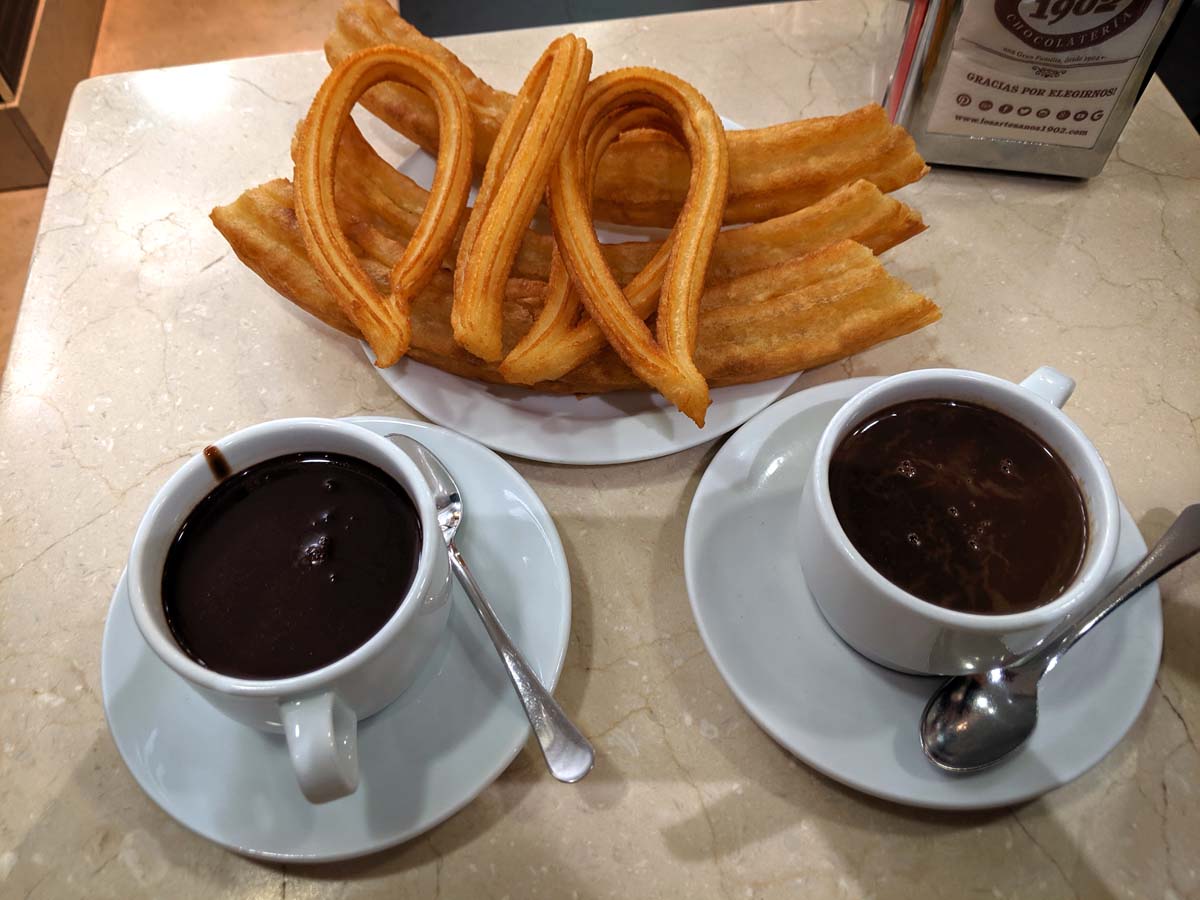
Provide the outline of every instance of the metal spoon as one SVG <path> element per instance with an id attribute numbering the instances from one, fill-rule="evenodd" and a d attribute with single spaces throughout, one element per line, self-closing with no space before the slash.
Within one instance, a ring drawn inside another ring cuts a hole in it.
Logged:
<path id="1" fill-rule="evenodd" d="M 930 698 L 920 719 L 921 742 L 926 756 L 935 766 L 952 773 L 965 774 L 985 769 L 1005 759 L 1024 743 L 1036 727 L 1038 712 L 1037 694 L 1039 681 L 1077 641 L 1126 600 L 1200 550 L 1200 503 L 1187 507 L 1140 563 L 1090 612 L 1052 632 L 1040 647 L 1006 667 L 995 668 L 983 673 L 957 676 L 946 681 Z"/>
<path id="2" fill-rule="evenodd" d="M 386 436 L 410 456 L 428 482 L 434 501 L 440 527 L 447 545 L 451 567 L 481 619 L 505 666 L 524 708 L 550 771 L 556 779 L 569 783 L 577 782 L 589 772 L 594 762 L 594 749 L 537 678 L 494 613 L 454 542 L 454 538 L 464 514 L 464 505 L 456 483 L 445 466 L 435 454 L 418 441 L 405 435 L 393 433 Z"/>

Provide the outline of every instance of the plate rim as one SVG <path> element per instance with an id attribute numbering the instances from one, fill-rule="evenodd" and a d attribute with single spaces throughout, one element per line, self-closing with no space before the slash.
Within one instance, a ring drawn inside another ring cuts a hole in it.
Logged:
<path id="1" fill-rule="evenodd" d="M 692 524 L 707 484 L 712 491 L 710 479 L 722 457 L 736 453 L 736 437 L 741 431 L 764 423 L 757 420 L 778 419 L 778 425 L 816 405 L 841 399 L 848 401 L 856 392 L 888 376 L 859 376 L 825 383 L 801 390 L 773 404 L 743 424 L 717 452 L 706 468 L 693 494 L 685 524 L 684 547 L 684 575 L 689 604 L 705 649 L 726 686 L 751 719 L 775 742 L 801 762 L 830 779 L 866 795 L 909 807 L 952 812 L 966 812 L 1010 807 L 1029 801 L 1073 782 L 1095 767 L 1124 739 L 1143 711 L 1153 689 L 1161 663 L 1163 632 L 1160 591 L 1156 583 L 1143 589 L 1148 599 L 1152 597 L 1157 620 L 1154 658 L 1159 660 L 1137 703 L 1130 703 L 1130 713 L 1123 718 L 1116 741 L 1089 759 L 1084 753 L 1085 764 L 1068 777 L 1055 776 L 1050 786 L 1015 792 L 1003 800 L 964 803 L 926 799 L 880 787 L 846 775 L 800 751 L 778 733 L 751 695 L 737 681 L 714 648 L 713 639 L 701 613 L 693 585 L 700 583 L 695 572 L 698 538 L 690 537 L 699 532 Z M 1134 538 L 1145 553 L 1145 541 L 1135 526 Z M 1118 497 L 1121 511 L 1133 522 L 1132 515 Z"/>
<path id="2" fill-rule="evenodd" d="M 100 651 L 100 674 L 101 704 L 108 733 L 127 771 L 144 795 L 174 822 L 198 837 L 245 857 L 280 864 L 316 864 L 357 859 L 401 845 L 439 826 L 474 801 L 505 772 L 528 742 L 532 727 L 525 721 L 519 740 L 511 750 L 506 748 L 496 766 L 489 770 L 477 786 L 447 810 L 412 828 L 354 850 L 324 854 L 290 854 L 248 847 L 202 830 L 175 814 L 161 796 L 140 777 L 140 766 L 132 765 L 124 747 L 118 738 L 111 711 L 106 660 L 109 656 L 116 605 L 128 596 L 127 571 L 123 566 L 106 613 Z M 563 580 L 565 613 L 561 638 L 546 686 L 552 693 L 556 688 L 563 671 L 572 633 L 573 593 L 569 563 L 555 522 L 535 489 L 516 469 L 491 448 L 467 436 L 436 424 L 398 417 L 379 415 L 345 416 L 341 419 L 366 428 L 366 422 L 401 424 L 419 429 L 438 432 L 481 449 L 493 457 L 509 475 L 526 485 L 535 503 L 530 504 L 547 538 L 555 570 Z M 154 653 L 147 645 L 143 652 Z M 135 637 L 145 643 L 140 634 Z"/>

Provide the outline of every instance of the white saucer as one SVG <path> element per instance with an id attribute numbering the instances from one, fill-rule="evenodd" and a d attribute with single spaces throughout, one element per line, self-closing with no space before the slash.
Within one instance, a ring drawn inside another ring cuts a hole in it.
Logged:
<path id="1" fill-rule="evenodd" d="M 466 805 L 506 768 L 525 743 L 530 728 L 497 655 L 468 600 L 455 584 L 449 627 L 417 683 L 390 707 L 360 725 L 359 742 L 362 782 L 355 795 L 320 806 L 310 805 L 299 791 L 282 736 L 261 733 L 226 719 L 160 661 L 144 642 L 131 616 L 124 575 L 114 596 L 103 639 L 101 675 L 105 712 L 115 743 L 136 781 L 161 808 L 187 828 L 240 854 L 279 861 L 330 861 L 362 855 L 405 841 L 429 829 Z M 531 487 L 502 459 L 469 439 L 434 426 L 385 418 L 349 419 L 378 433 L 405 432 L 427 444 L 450 467 L 466 498 L 466 517 L 457 539 L 499 615 L 543 683 L 553 689 L 561 671 L 570 632 L 570 577 L 555 524 Z"/>
<path id="2" fill-rule="evenodd" d="M 582 398 L 541 394 L 517 387 L 492 386 L 459 377 L 411 360 L 403 360 L 395 366 L 379 371 L 386 383 L 413 408 L 432 421 L 466 435 L 498 451 L 526 459 L 572 465 L 603 465 L 657 458 L 699 445 L 729 432 L 778 399 L 797 378 L 799 373 L 758 383 L 713 389 L 703 430 L 654 392 L 619 392 Z M 399 170 L 427 188 L 432 182 L 436 162 L 430 155 L 419 149 L 399 163 Z M 596 229 L 601 242 L 646 240 L 668 234 L 664 229 L 606 226 Z M 373 125 L 366 126 L 374 144 L 379 146 Z M 723 118 L 727 130 L 741 129 L 737 124 Z M 364 343 L 369 360 L 375 359 Z"/>
<path id="3" fill-rule="evenodd" d="M 878 379 L 860 377 L 798 392 L 757 416 L 731 437 L 711 462 L 694 496 L 685 533 L 685 574 L 693 611 L 708 651 L 728 685 L 753 719 L 775 740 L 823 774 L 866 793 L 900 803 L 937 809 L 974 809 L 1004 806 L 1027 800 L 1079 777 L 1109 752 L 1133 724 L 1148 697 L 1158 669 L 1163 638 L 1158 588 L 1147 588 L 1071 651 L 1045 680 L 1040 696 L 1040 723 L 1027 745 L 1009 762 L 977 775 L 954 777 L 935 769 L 922 756 L 917 729 L 918 716 L 939 679 L 903 675 L 869 662 L 837 638 L 808 593 L 794 548 L 801 539 L 797 515 L 798 497 L 822 429 L 845 400 Z M 1146 552 L 1146 545 L 1124 506 L 1115 569 L 1124 572 Z"/>

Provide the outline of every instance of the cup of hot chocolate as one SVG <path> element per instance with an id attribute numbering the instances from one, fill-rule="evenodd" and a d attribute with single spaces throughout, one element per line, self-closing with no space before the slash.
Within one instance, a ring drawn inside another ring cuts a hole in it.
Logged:
<path id="1" fill-rule="evenodd" d="M 300 418 L 261 423 L 228 436 L 188 460 L 159 490 L 136 530 L 129 563 L 129 591 L 134 619 L 153 652 L 219 710 L 250 727 L 283 733 L 302 792 L 318 804 L 352 793 L 358 785 L 357 723 L 393 702 L 414 680 L 447 624 L 449 608 L 449 565 L 430 490 L 414 463 L 390 441 L 357 426 L 335 420 Z"/>
<path id="2" fill-rule="evenodd" d="M 1035 647 L 1057 624 L 1084 611 L 1093 603 L 1114 559 L 1119 533 L 1119 505 L 1107 468 L 1085 435 L 1060 409 L 1075 388 L 1072 379 L 1045 366 L 1018 385 L 982 373 L 951 369 L 918 370 L 883 379 L 854 396 L 835 414 L 820 438 L 800 500 L 800 558 L 806 583 L 827 621 L 846 643 L 877 663 L 908 673 L 954 675 L 986 670 L 1011 661 Z"/>

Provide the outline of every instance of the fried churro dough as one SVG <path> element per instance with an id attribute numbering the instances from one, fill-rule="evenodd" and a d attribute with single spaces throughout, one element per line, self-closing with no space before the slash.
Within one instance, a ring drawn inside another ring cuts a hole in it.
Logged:
<path id="1" fill-rule="evenodd" d="M 731 178 L 724 222 L 729 224 L 767 220 L 807 206 L 840 187 L 863 178 L 887 193 L 922 177 L 928 170 L 905 129 L 891 124 L 883 108 L 873 104 L 843 115 L 800 120 L 763 128 L 728 132 Z M 631 224 L 670 227 L 676 219 L 687 190 L 690 168 L 686 152 L 676 143 L 651 133 L 631 135 L 613 145 L 601 161 L 597 179 L 595 209 L 598 219 Z M 336 27 L 325 43 L 326 55 L 332 65 L 359 49 L 385 43 L 411 47 L 439 59 L 459 79 L 471 103 L 475 127 L 475 167 L 481 173 L 514 96 L 488 86 L 448 49 L 410 25 L 384 0 L 347 0 L 339 11 Z M 363 105 L 432 154 L 438 143 L 437 120 L 427 99 L 402 85 L 379 85 L 365 96 Z"/>
<path id="2" fill-rule="evenodd" d="M 853 239 L 879 254 L 924 230 L 925 226 L 919 214 L 909 206 L 882 193 L 874 184 L 861 180 L 842 187 L 813 204 L 774 219 L 720 232 L 708 273 L 710 279 L 731 278 L 806 253 L 839 239 Z M 427 192 L 379 157 L 352 122 L 347 123 L 337 161 L 336 200 L 346 233 L 379 255 L 391 255 L 407 241 L 427 202 Z M 603 244 L 601 250 L 618 281 L 624 286 L 648 263 L 662 244 L 658 241 Z M 515 276 L 548 280 L 554 239 L 549 235 L 526 230 L 511 270 Z M 443 263 L 448 269 L 454 266 L 453 253 Z"/>
<path id="3" fill-rule="evenodd" d="M 557 244 L 553 251 L 545 305 L 527 333 L 502 361 L 499 369 L 508 382 L 526 384 L 563 377 L 602 349 L 608 341 L 604 329 L 581 310 L 582 299 Z M 589 203 L 598 160 L 606 147 L 628 128 L 655 127 L 678 134 L 677 123 L 654 106 L 633 105 L 596 118 L 579 137 L 583 149 L 578 159 L 567 161 L 578 184 L 571 201 L 575 208 L 564 214 L 561 196 L 551 204 L 558 216 L 577 215 L 590 222 Z M 625 328 L 634 319 L 645 320 L 656 308 L 670 257 L 675 232 L 664 242 L 659 242 L 642 270 L 623 287 L 628 310 L 621 303 L 616 312 L 625 321 L 611 327 Z M 649 346 L 649 331 L 644 329 L 634 338 L 644 340 L 647 351 L 654 354 L 657 348 Z M 603 246 L 592 241 L 588 252 L 603 254 Z M 591 228 L 584 226 L 577 231 L 584 241 Z M 611 296 L 615 298 L 621 289 L 610 281 Z M 596 270 L 603 270 L 606 263 L 599 263 Z"/>
<path id="4" fill-rule="evenodd" d="M 889 276 L 867 248 L 844 239 L 808 255 L 708 287 L 702 296 L 696 355 L 697 366 L 713 386 L 759 381 L 828 363 L 928 325 L 941 317 L 937 306 L 898 279 Z M 231 204 L 214 209 L 211 218 L 243 263 L 284 297 L 333 328 L 358 339 L 360 334 L 332 297 L 308 260 L 293 206 L 292 185 L 283 178 L 249 189 Z M 455 343 L 450 325 L 452 294 L 449 272 L 438 272 L 412 305 L 412 342 L 408 356 L 448 372 L 490 383 L 505 383 L 498 369 L 473 357 Z M 541 392 L 585 394 L 647 388 L 611 350 L 604 351 L 560 380 L 533 385 Z M 517 344 L 544 304 L 545 282 L 513 278 L 506 285 L 503 334 L 506 349 Z M 386 285 L 389 262 L 376 260 L 351 242 L 362 266 L 380 286 Z"/>
<path id="5" fill-rule="evenodd" d="M 696 357 L 697 364 L 713 385 L 744 383 L 796 372 L 847 357 L 896 336 L 909 333 L 940 319 L 939 307 L 887 272 L 867 248 L 850 241 L 839 241 L 813 253 L 709 288 L 705 293 Z"/>
<path id="6" fill-rule="evenodd" d="M 929 171 L 908 132 L 891 123 L 881 106 L 872 104 L 838 116 L 805 119 L 759 128 L 728 132 L 731 161 L 731 192 L 725 215 L 726 224 L 764 221 L 808 206 L 842 186 L 863 178 L 887 193 L 920 179 Z M 657 135 L 633 135 L 615 145 L 602 161 L 597 183 L 595 213 L 598 219 L 638 225 L 667 226 L 674 218 L 687 177 L 688 159 L 679 147 Z"/>
<path id="7" fill-rule="evenodd" d="M 753 273 L 803 255 L 840 240 L 852 239 L 879 253 L 925 228 L 911 208 L 881 194 L 873 184 L 862 181 L 842 188 L 812 206 L 780 218 L 719 233 L 709 270 L 709 282 Z M 593 322 L 575 319 L 577 298 L 551 276 L 546 307 L 525 338 L 500 365 L 509 382 L 526 384 L 563 376 L 604 347 L 604 336 Z M 659 281 L 635 280 L 628 271 L 634 262 L 642 261 L 645 272 L 661 246 L 658 241 L 641 244 L 600 245 L 635 314 L 645 318 L 655 311 Z"/>
<path id="8" fill-rule="evenodd" d="M 437 271 L 455 236 L 465 210 L 471 182 L 472 131 L 469 105 L 458 80 L 435 60 L 408 49 L 383 46 L 354 53 L 336 66 L 321 86 L 299 131 L 295 161 L 296 208 L 305 246 L 320 278 L 371 346 L 381 367 L 392 365 L 407 351 L 410 341 L 409 307 L 412 299 Z M 440 139 L 436 172 L 425 208 L 415 224 L 406 248 L 390 270 L 388 297 L 382 295 L 358 263 L 340 227 L 335 201 L 336 156 L 342 131 L 357 100 L 369 87 L 384 81 L 400 81 L 421 94 L 436 109 Z"/>
<path id="9" fill-rule="evenodd" d="M 457 342 L 482 360 L 497 362 L 503 357 L 501 334 L 503 293 L 521 241 L 543 197 L 551 171 L 565 143 L 574 135 L 591 67 L 591 54 L 584 41 L 568 33 L 552 42 L 529 73 L 501 128 L 488 160 L 477 198 L 461 238 L 454 275 L 454 303 L 451 320 Z"/>
<path id="10" fill-rule="evenodd" d="M 701 427 L 710 401 L 707 383 L 693 361 L 701 293 L 728 192 L 729 165 L 725 131 L 707 99 L 691 85 L 672 74 L 646 67 L 635 67 L 611 71 L 593 80 L 584 95 L 577 134 L 567 142 L 552 177 L 549 195 L 553 228 L 560 257 L 589 315 L 613 349 L 632 370 Z M 692 164 L 691 180 L 680 214 L 667 241 L 634 282 L 660 283 L 655 336 L 627 300 L 605 261 L 594 230 L 591 206 L 594 163 L 625 126 L 628 112 L 647 107 L 667 116 L 687 150 Z M 609 128 L 613 118 L 621 124 Z"/>

